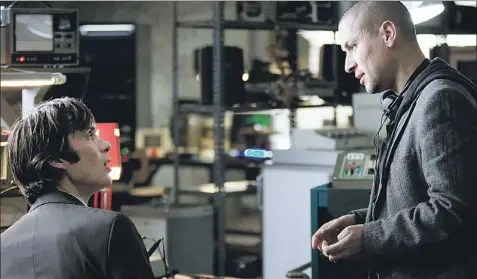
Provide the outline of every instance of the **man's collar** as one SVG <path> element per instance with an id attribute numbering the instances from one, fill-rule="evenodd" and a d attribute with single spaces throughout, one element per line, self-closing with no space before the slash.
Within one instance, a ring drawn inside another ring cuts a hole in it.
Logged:
<path id="1" fill-rule="evenodd" d="M 60 188 L 59 191 L 60 191 L 75 198 L 81 202 L 84 206 L 88 206 L 85 201 L 75 195 L 72 194 Z"/>
<path id="2" fill-rule="evenodd" d="M 82 200 L 67 192 L 58 190 L 50 193 L 45 194 L 37 198 L 37 199 L 31 206 L 29 211 L 32 211 L 41 206 L 45 204 L 50 204 L 54 203 L 59 204 L 71 204 L 81 206 L 85 206 L 85 204 Z"/>
<path id="3" fill-rule="evenodd" d="M 425 58 L 414 71 L 408 79 L 403 89 L 400 93 L 402 93 L 406 91 L 409 87 L 412 82 L 429 66 L 431 62 L 429 59 Z"/>

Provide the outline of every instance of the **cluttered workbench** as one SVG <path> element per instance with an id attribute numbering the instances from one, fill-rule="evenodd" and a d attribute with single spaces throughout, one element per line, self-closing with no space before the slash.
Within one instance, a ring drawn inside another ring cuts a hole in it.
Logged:
<path id="1" fill-rule="evenodd" d="M 230 169 L 243 170 L 245 173 L 245 179 L 250 180 L 254 180 L 257 176 L 263 163 L 259 162 L 252 162 L 249 160 L 240 159 L 236 158 L 227 158 L 225 165 L 225 169 Z M 195 159 L 191 156 L 185 156 L 180 158 L 180 165 L 183 166 L 196 167 L 200 167 L 205 168 L 209 170 L 209 182 L 213 182 L 214 172 L 214 165 L 212 161 L 206 161 Z M 157 159 L 153 158 L 149 159 L 149 174 L 145 182 L 137 186 L 150 185 L 154 176 L 161 167 L 165 165 L 173 165 L 174 161 L 172 157 L 165 158 L 159 158 Z"/>

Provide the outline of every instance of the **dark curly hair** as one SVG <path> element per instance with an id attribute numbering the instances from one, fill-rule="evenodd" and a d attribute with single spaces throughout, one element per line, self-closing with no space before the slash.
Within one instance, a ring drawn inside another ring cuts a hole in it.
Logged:
<path id="1" fill-rule="evenodd" d="M 65 175 L 63 170 L 51 166 L 48 162 L 62 159 L 74 164 L 80 160 L 78 154 L 70 148 L 68 136 L 77 131 L 82 131 L 90 127 L 94 121 L 94 116 L 82 101 L 68 97 L 63 97 L 44 102 L 36 106 L 28 116 L 17 121 L 12 127 L 8 139 L 7 150 L 8 164 L 13 176 L 14 181 L 18 184 L 22 193 L 27 199 L 30 204 L 34 203 L 38 197 L 50 192 L 56 191 L 60 181 Z"/>

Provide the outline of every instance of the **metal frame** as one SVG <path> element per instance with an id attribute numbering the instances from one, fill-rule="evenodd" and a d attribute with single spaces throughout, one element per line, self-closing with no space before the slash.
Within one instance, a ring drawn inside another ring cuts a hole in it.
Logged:
<path id="1" fill-rule="evenodd" d="M 186 113 L 191 111 L 212 114 L 215 120 L 214 137 L 215 152 L 214 167 L 214 183 L 218 188 L 218 192 L 214 194 L 214 208 L 216 219 L 215 235 L 216 261 L 215 276 L 225 276 L 226 247 L 225 242 L 226 222 L 224 182 L 225 178 L 224 138 L 224 116 L 225 110 L 222 105 L 222 96 L 224 87 L 223 72 L 223 63 L 224 29 L 274 30 L 275 25 L 270 23 L 262 23 L 231 21 L 224 19 L 224 2 L 218 1 L 213 1 L 213 20 L 209 21 L 178 22 L 178 13 L 177 2 L 173 2 L 173 29 L 172 33 L 173 39 L 173 86 L 173 96 L 172 100 L 173 114 L 173 123 L 178 123 L 180 113 Z M 178 28 L 212 28 L 213 32 L 213 84 L 214 102 L 212 106 L 183 105 L 179 107 L 179 86 L 178 51 Z M 180 163 L 178 151 L 179 139 L 179 130 L 178 125 L 173 125 L 174 152 L 174 184 L 173 188 L 174 196 L 174 203 L 178 203 L 178 197 L 180 192 L 179 173 L 179 167 Z M 285 29 L 330 30 L 337 31 L 336 26 L 330 26 L 310 24 L 288 23 L 281 23 L 280 28 Z"/>
<path id="2" fill-rule="evenodd" d="M 224 3 L 216 0 L 213 4 L 213 22 L 212 26 L 213 30 L 213 83 L 214 103 L 210 111 L 213 114 L 215 122 L 214 135 L 215 154 L 214 165 L 214 183 L 218 188 L 218 192 L 214 194 L 214 208 L 216 219 L 215 242 L 216 254 L 216 276 L 225 276 L 226 249 L 225 244 L 225 193 L 223 188 L 225 178 L 224 165 L 225 163 L 223 154 L 224 148 L 224 110 L 222 107 L 223 81 L 223 72 L 222 74 L 223 62 L 224 30 Z M 177 19 L 177 2 L 173 2 L 173 99 L 173 122 L 178 124 L 180 111 L 179 104 L 179 94 L 178 44 L 178 39 L 177 28 L 180 26 Z M 178 148 L 179 142 L 178 138 L 179 134 L 178 125 L 174 125 L 173 129 L 174 147 L 174 203 L 178 203 L 179 183 L 179 159 Z"/>

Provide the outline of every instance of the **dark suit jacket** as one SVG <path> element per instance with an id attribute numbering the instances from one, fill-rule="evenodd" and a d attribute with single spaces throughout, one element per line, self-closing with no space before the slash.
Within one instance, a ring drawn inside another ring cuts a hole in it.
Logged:
<path id="1" fill-rule="evenodd" d="M 369 207 L 355 212 L 358 222 L 363 223 L 363 248 L 372 275 L 379 275 L 379 279 L 390 278 L 477 279 L 477 106 L 475 100 L 475 89 L 470 89 L 462 83 L 447 79 L 435 79 L 426 86 L 417 100 L 414 110 L 403 115 L 396 128 L 403 134 L 390 145 L 395 150 L 389 161 L 389 178 L 386 184 L 374 183 Z M 426 68 L 414 82 L 422 82 L 422 77 L 431 74 Z M 445 62 L 437 59 L 430 64 L 441 63 L 444 70 L 451 69 Z"/>
<path id="2" fill-rule="evenodd" d="M 144 244 L 134 225 L 129 218 L 120 213 L 86 207 L 77 198 L 62 192 L 54 192 L 41 197 L 33 204 L 29 212 L 1 235 L 1 272 L 0 277 L 6 279 L 145 279 L 154 279 L 153 274 Z"/>

